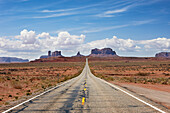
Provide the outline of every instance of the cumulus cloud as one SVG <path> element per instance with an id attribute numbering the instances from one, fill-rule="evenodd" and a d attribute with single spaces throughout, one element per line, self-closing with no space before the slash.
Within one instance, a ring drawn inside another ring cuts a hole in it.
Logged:
<path id="1" fill-rule="evenodd" d="M 36 34 L 35 31 L 29 30 L 31 31 L 29 31 L 25 29 L 19 33 L 21 34 L 13 37 L 0 37 L 0 51 L 2 54 L 2 51 L 7 51 L 7 54 L 17 56 L 17 55 L 21 55 L 23 52 L 24 57 L 26 56 L 25 53 L 30 54 L 37 54 L 37 56 L 41 55 L 43 51 L 44 52 L 45 52 L 49 50 L 67 50 L 71 51 L 76 50 L 77 47 L 82 45 L 84 41 L 85 37 L 85 35 L 79 35 L 81 36 L 76 35 L 72 35 L 67 32 L 62 32 L 58 33 L 58 36 L 51 36 L 49 33 L 43 32 L 39 34 Z M 35 57 L 34 55 L 33 57 Z M 19 53 L 21 54 L 18 54 Z"/>
<path id="2" fill-rule="evenodd" d="M 170 39 L 165 38 L 163 37 L 164 38 L 160 38 L 149 40 L 148 40 L 137 41 L 137 43 L 145 45 L 144 46 L 144 48 L 149 49 L 154 49 L 162 51 L 166 51 L 170 50 Z"/>
<path id="3" fill-rule="evenodd" d="M 45 32 L 44 32 L 40 34 L 38 34 L 38 37 L 43 38 L 50 38 L 50 34 Z"/>
<path id="4" fill-rule="evenodd" d="M 98 48 L 109 47 L 115 50 L 122 51 L 136 51 L 140 49 L 141 48 L 134 43 L 136 42 L 130 39 L 119 39 L 115 36 L 112 36 L 114 37 L 110 39 L 108 38 L 102 40 L 98 40 L 90 42 L 86 44 L 83 45 L 85 46 L 81 49 L 86 50 L 94 48 Z"/>
<path id="5" fill-rule="evenodd" d="M 33 59 L 38 58 L 41 54 L 46 54 L 48 50 L 53 50 L 51 51 L 58 50 L 62 50 L 63 55 L 72 55 L 76 53 L 77 51 L 81 51 L 84 54 L 89 54 L 91 49 L 96 48 L 100 48 L 109 47 L 116 51 L 117 52 L 127 52 L 125 53 L 131 52 L 135 53 L 136 52 L 148 52 L 148 51 L 153 53 L 155 51 L 170 51 L 170 39 L 166 38 L 158 38 L 150 40 L 139 40 L 126 39 L 117 38 L 115 35 L 111 38 L 106 38 L 101 40 L 97 40 L 86 43 L 84 42 L 85 38 L 85 35 L 81 34 L 82 35 L 72 35 L 68 32 L 67 31 L 59 32 L 57 36 L 52 36 L 48 33 L 47 32 L 43 32 L 39 34 L 36 34 L 35 31 L 29 31 L 25 29 L 21 31 L 20 35 L 12 37 L 0 37 L 0 48 L 1 56 L 13 56 L 26 58 Z"/>
<path id="6" fill-rule="evenodd" d="M 85 35 L 75 36 L 77 35 L 71 35 L 67 32 L 60 32 L 58 35 L 56 43 L 59 45 L 78 45 L 83 43 L 85 38 Z"/>
<path id="7" fill-rule="evenodd" d="M 25 28 L 24 30 L 20 32 L 20 36 L 22 41 L 23 41 L 24 44 L 34 44 L 36 40 L 36 36 L 35 31 L 27 31 Z"/>

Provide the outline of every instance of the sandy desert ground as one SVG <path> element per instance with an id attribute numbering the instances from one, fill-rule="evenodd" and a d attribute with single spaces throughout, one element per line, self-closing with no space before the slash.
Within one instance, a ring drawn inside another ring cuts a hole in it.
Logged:
<path id="1" fill-rule="evenodd" d="M 8 106 L 14 103 L 15 101 L 25 99 L 29 97 L 30 95 L 38 93 L 43 91 L 47 89 L 48 88 L 52 87 L 63 81 L 65 81 L 74 77 L 80 74 L 82 69 L 83 69 L 84 63 L 85 62 L 80 62 L 72 63 L 74 62 L 64 63 L 59 62 L 57 63 L 53 62 L 49 63 L 45 62 L 43 63 L 18 63 L 4 64 L 0 64 L 0 108 L 6 106 Z"/>
<path id="2" fill-rule="evenodd" d="M 0 107 L 8 106 L 14 104 L 18 101 L 28 98 L 31 96 L 36 94 L 56 85 L 61 82 L 72 78 L 80 74 L 83 67 L 85 63 L 85 57 L 81 58 L 72 58 L 73 63 L 68 60 L 70 59 L 65 58 L 50 60 L 50 62 L 42 62 L 22 63 L 0 64 Z M 143 91 L 144 96 L 157 102 L 160 103 L 170 109 L 170 103 L 166 102 L 170 99 L 166 99 L 165 101 L 161 102 L 147 92 L 149 88 L 151 92 L 157 91 L 156 96 L 163 98 L 164 95 L 169 95 L 170 91 L 170 60 L 145 59 L 145 58 L 140 59 L 126 58 L 114 58 L 110 59 L 100 58 L 89 58 L 89 63 L 92 73 L 96 76 L 106 80 L 112 83 L 119 85 L 137 93 L 141 95 L 141 91 Z"/>
<path id="3" fill-rule="evenodd" d="M 170 91 L 170 61 L 168 60 L 164 61 L 150 60 L 152 61 L 144 60 L 138 60 L 136 61 L 132 60 L 130 61 L 102 61 L 90 62 L 90 66 L 93 73 L 96 76 L 123 87 L 128 89 L 154 101 L 161 104 L 169 109 L 170 109 L 170 101 L 169 103 L 170 97 L 169 99 Z"/>

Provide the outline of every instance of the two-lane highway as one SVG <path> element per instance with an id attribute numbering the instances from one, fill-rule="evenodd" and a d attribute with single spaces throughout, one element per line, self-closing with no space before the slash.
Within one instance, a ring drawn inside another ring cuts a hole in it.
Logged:
<path id="1" fill-rule="evenodd" d="M 27 112 L 36 113 L 44 112 L 55 113 L 69 113 L 67 112 L 80 113 L 82 112 L 87 113 L 150 113 L 163 112 L 158 108 L 154 106 L 153 107 L 144 102 L 142 102 L 134 97 L 127 94 L 119 89 L 119 87 L 114 87 L 110 85 L 102 80 L 96 77 L 91 73 L 88 65 L 88 61 L 86 59 L 86 64 L 84 68 L 82 73 L 77 77 L 71 80 L 65 82 L 61 85 L 48 92 L 44 93 L 44 94 L 33 99 L 28 102 L 22 104 L 22 105 L 15 107 L 9 112 L 16 113 L 20 112 L 23 113 Z"/>

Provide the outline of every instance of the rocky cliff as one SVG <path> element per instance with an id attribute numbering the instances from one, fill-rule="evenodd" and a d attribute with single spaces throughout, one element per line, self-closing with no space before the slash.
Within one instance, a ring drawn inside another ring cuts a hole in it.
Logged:
<path id="1" fill-rule="evenodd" d="M 159 53 L 158 53 L 154 56 L 157 57 L 166 58 L 170 58 L 170 52 L 161 52 Z"/>
<path id="2" fill-rule="evenodd" d="M 13 57 L 0 57 L 0 63 L 7 63 L 20 62 L 29 62 L 29 60 L 28 59 L 24 59 Z"/>
<path id="3" fill-rule="evenodd" d="M 112 48 L 108 48 L 98 49 L 96 48 L 91 50 L 91 54 L 88 56 L 97 57 L 112 57 L 115 56 L 113 57 L 117 56 L 116 52 L 111 49 Z"/>

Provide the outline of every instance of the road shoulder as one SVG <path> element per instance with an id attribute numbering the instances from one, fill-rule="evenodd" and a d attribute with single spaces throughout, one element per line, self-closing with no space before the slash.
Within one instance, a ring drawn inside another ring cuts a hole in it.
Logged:
<path id="1" fill-rule="evenodd" d="M 118 85 L 131 91 L 134 92 L 139 95 L 147 98 L 151 100 L 164 106 L 170 110 L 170 86 L 164 85 L 154 85 L 142 84 L 126 83 L 120 83 L 110 82 L 117 85 Z"/>

